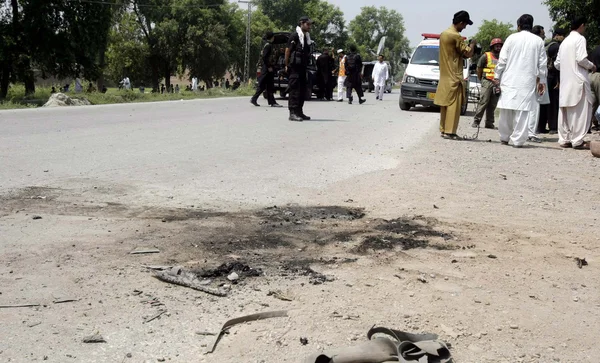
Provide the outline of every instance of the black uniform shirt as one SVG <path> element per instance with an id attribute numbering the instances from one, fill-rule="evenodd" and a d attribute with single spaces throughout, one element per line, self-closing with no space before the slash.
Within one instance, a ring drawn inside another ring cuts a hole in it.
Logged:
<path id="1" fill-rule="evenodd" d="M 292 53 L 296 51 L 301 48 L 300 40 L 298 33 L 294 32 L 290 37 L 287 44 L 287 48 L 291 50 Z M 307 67 L 310 54 L 310 46 L 306 44 L 303 49 L 301 49 L 302 53 L 302 66 Z M 294 54 L 290 54 L 289 65 L 293 67 L 299 66 L 294 64 L 294 60 L 292 58 Z"/>

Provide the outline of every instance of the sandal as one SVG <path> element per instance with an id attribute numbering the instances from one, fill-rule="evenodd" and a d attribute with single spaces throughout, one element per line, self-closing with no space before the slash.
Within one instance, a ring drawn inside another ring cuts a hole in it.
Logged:
<path id="1" fill-rule="evenodd" d="M 573 149 L 580 150 L 590 150 L 590 142 L 588 141 L 584 141 L 581 145 L 575 146 L 573 146 Z"/>
<path id="2" fill-rule="evenodd" d="M 562 148 L 571 148 L 572 146 L 573 145 L 569 142 L 570 143 L 560 144 L 558 145 Z"/>
<path id="3" fill-rule="evenodd" d="M 446 139 L 453 140 L 462 140 L 464 139 L 455 134 L 444 134 L 442 137 Z"/>

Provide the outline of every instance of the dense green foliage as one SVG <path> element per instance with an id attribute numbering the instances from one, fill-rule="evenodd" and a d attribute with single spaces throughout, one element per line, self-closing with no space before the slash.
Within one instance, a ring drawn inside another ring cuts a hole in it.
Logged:
<path id="1" fill-rule="evenodd" d="M 545 0 L 545 4 L 549 7 L 551 17 L 560 25 L 568 29 L 571 20 L 578 16 L 586 16 L 588 20 L 586 37 L 587 39 L 588 47 L 592 48 L 596 46 L 600 45 L 600 20 L 598 15 L 600 14 L 600 0 L 579 0 L 575 1 L 571 0 Z"/>
<path id="2" fill-rule="evenodd" d="M 478 31 L 474 38 L 476 39 L 481 46 L 483 51 L 486 52 L 490 49 L 490 44 L 492 39 L 497 38 L 501 38 L 504 42 L 507 37 L 516 31 L 512 24 L 508 23 L 499 22 L 498 20 L 494 19 L 490 21 L 486 20 L 482 22 L 478 29 Z"/>
<path id="3" fill-rule="evenodd" d="M 148 91 L 160 88 L 161 83 L 168 87 L 172 76 L 183 78 L 184 85 L 194 76 L 209 86 L 228 74 L 232 77 L 242 76 L 244 68 L 246 40 L 247 10 L 227 0 L 6 0 L 0 3 L 0 99 L 15 100 L 8 92 L 21 84 L 25 95 L 36 96 L 35 80 L 50 78 L 59 82 L 70 82 L 76 77 L 97 83 L 98 90 L 106 84 L 116 84 L 125 77 L 129 77 L 135 89 L 143 85 Z M 311 36 L 318 50 L 345 48 L 352 42 L 356 43 L 366 59 L 371 59 L 382 36 L 386 36 L 386 55 L 396 70 L 400 58 L 408 49 L 403 20 L 398 12 L 384 8 L 364 7 L 359 15 L 347 25 L 341 9 L 324 0 L 256 0 L 252 9 L 250 65 L 249 75 L 253 76 L 266 31 L 294 31 L 299 18 L 305 14 L 314 20 Z"/>

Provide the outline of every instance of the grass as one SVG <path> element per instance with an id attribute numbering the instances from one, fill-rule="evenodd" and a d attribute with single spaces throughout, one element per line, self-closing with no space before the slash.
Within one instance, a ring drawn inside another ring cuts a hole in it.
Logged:
<path id="1" fill-rule="evenodd" d="M 183 90 L 176 94 L 152 94 L 147 90 L 143 94 L 136 90 L 125 91 L 114 88 L 110 88 L 105 94 L 99 92 L 75 94 L 72 90 L 66 94 L 73 98 L 85 98 L 95 105 L 123 103 L 169 101 L 226 97 L 249 96 L 253 95 L 255 91 L 254 86 L 242 86 L 235 91 L 227 90 L 220 88 L 213 88 L 205 91 L 193 92 L 189 92 Z M 47 102 L 51 94 L 51 88 L 41 87 L 37 87 L 34 95 L 25 96 L 25 91 L 23 85 L 11 85 L 6 99 L 0 103 L 0 110 L 30 108 L 41 107 Z"/>

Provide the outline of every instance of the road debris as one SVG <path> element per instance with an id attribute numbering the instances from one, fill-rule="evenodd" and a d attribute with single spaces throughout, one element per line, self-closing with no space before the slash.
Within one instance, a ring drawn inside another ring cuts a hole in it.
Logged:
<path id="1" fill-rule="evenodd" d="M 211 332 L 205 332 L 199 331 L 194 333 L 197 335 L 204 336 L 214 336 L 218 334 Z"/>
<path id="2" fill-rule="evenodd" d="M 276 311 L 253 314 L 232 319 L 227 321 L 222 327 L 210 351 L 209 351 L 204 354 L 210 354 L 214 352 L 216 348 L 218 343 L 225 332 L 230 328 L 238 324 L 254 321 L 271 318 L 282 317 L 287 317 L 288 315 L 287 311 Z"/>
<path id="3" fill-rule="evenodd" d="M 213 295 L 221 297 L 227 296 L 227 292 L 223 289 L 212 288 L 205 285 L 199 280 L 197 275 L 180 267 L 174 267 L 169 270 L 163 271 L 158 271 L 154 273 L 154 277 L 162 281 L 178 285 L 187 287 Z"/>
<path id="4" fill-rule="evenodd" d="M 144 324 L 148 323 L 159 318 L 168 311 L 165 309 L 166 310 L 161 310 L 156 314 L 144 320 Z"/>
<path id="5" fill-rule="evenodd" d="M 497 256 L 492 254 L 489 254 L 487 257 L 491 259 L 497 259 Z"/>
<path id="6" fill-rule="evenodd" d="M 420 276 L 416 279 L 419 281 L 423 283 L 428 283 L 427 279 L 424 276 Z"/>
<path id="7" fill-rule="evenodd" d="M 67 298 L 63 299 L 58 299 L 53 301 L 54 304 L 58 304 L 71 302 L 75 302 L 79 301 L 79 299 L 73 298 Z"/>
<path id="8" fill-rule="evenodd" d="M 38 307 L 42 305 L 38 304 L 16 304 L 14 305 L 0 305 L 0 309 L 9 308 L 15 308 L 32 307 Z"/>
<path id="9" fill-rule="evenodd" d="M 282 291 L 278 290 L 274 290 L 268 292 L 267 296 L 272 296 L 280 300 L 285 301 L 293 301 L 293 299 L 292 298 L 285 295 Z"/>
<path id="10" fill-rule="evenodd" d="M 239 275 L 235 272 L 233 272 L 227 276 L 227 279 L 230 281 L 234 282 L 238 280 L 239 279 Z"/>
<path id="11" fill-rule="evenodd" d="M 27 326 L 31 328 L 42 324 L 43 323 L 39 321 L 37 322 L 29 323 Z"/>
<path id="12" fill-rule="evenodd" d="M 308 339 L 304 337 L 301 337 L 300 339 L 300 343 L 305 346 L 306 345 L 308 345 Z"/>
<path id="13" fill-rule="evenodd" d="M 35 215 L 31 217 L 33 218 L 31 219 L 36 220 L 41 220 L 42 218 L 41 216 Z"/>
<path id="14" fill-rule="evenodd" d="M 503 174 L 499 174 L 500 176 L 503 180 L 507 180 L 507 175 Z"/>
<path id="15" fill-rule="evenodd" d="M 130 252 L 130 254 L 148 254 L 161 253 L 159 252 L 161 251 L 156 248 L 145 248 L 139 247 Z"/>
<path id="16" fill-rule="evenodd" d="M 584 266 L 588 266 L 588 263 L 585 258 L 581 259 L 582 258 L 575 258 L 577 265 L 580 269 Z"/>
<path id="17" fill-rule="evenodd" d="M 106 343 L 106 340 L 98 333 L 95 334 L 90 336 L 88 336 L 83 338 L 83 342 L 86 343 Z"/>

